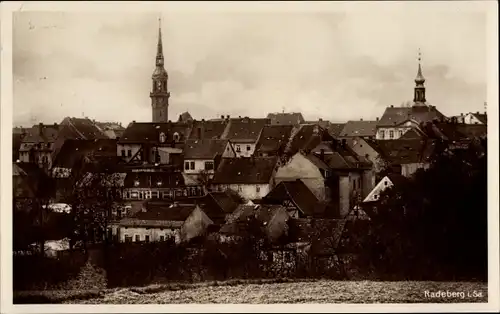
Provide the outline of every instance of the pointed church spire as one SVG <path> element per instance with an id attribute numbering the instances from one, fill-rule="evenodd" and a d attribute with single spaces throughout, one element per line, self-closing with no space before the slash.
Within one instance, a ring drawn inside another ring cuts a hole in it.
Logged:
<path id="1" fill-rule="evenodd" d="M 417 75 L 415 79 L 416 87 L 415 85 L 414 92 L 414 100 L 413 98 L 414 103 L 419 104 L 425 104 L 426 102 L 425 89 L 424 82 L 425 84 L 425 79 L 422 73 L 421 62 L 421 53 L 419 48 L 418 53 L 418 68 Z"/>
<path id="2" fill-rule="evenodd" d="M 161 23 L 161 18 L 160 16 L 159 21 L 158 38 L 157 49 L 156 62 L 156 66 L 162 66 L 164 65 L 163 50 L 162 42 Z"/>

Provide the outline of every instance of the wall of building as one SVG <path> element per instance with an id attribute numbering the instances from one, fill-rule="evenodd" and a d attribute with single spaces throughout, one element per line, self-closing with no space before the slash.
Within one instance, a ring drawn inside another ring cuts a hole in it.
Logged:
<path id="1" fill-rule="evenodd" d="M 376 139 L 379 140 L 392 140 L 397 139 L 403 136 L 407 131 L 411 129 L 411 127 L 407 126 L 402 126 L 398 127 L 383 127 L 377 128 Z M 392 138 L 391 135 L 391 131 L 392 133 Z"/>
<path id="2" fill-rule="evenodd" d="M 260 199 L 267 195 L 272 188 L 270 184 L 223 184 L 214 186 L 215 191 L 224 191 L 229 189 L 236 192 L 243 198 L 247 200 L 255 200 Z"/>
<path id="3" fill-rule="evenodd" d="M 122 157 L 125 161 L 129 162 L 136 153 L 140 150 L 141 146 L 140 144 L 118 144 L 117 147 L 117 156 Z M 125 157 L 122 156 L 122 150 L 124 151 Z M 129 155 L 129 149 L 131 153 Z"/>
<path id="4" fill-rule="evenodd" d="M 370 202 L 379 200 L 380 194 L 386 189 L 393 186 L 393 185 L 389 178 L 387 176 L 383 178 L 382 179 L 371 192 L 367 195 L 363 201 L 364 202 Z"/>
<path id="5" fill-rule="evenodd" d="M 340 176 L 339 179 L 339 208 L 340 216 L 343 217 L 347 215 L 349 211 L 350 205 L 350 187 L 349 176 Z"/>
<path id="6" fill-rule="evenodd" d="M 375 164 L 377 159 L 379 155 L 379 153 L 375 150 L 363 139 L 359 138 L 355 138 L 352 142 L 350 146 L 357 155 L 362 156 L 366 158 L 370 161 Z"/>
<path id="7" fill-rule="evenodd" d="M 234 151 L 236 155 L 236 157 L 251 157 L 253 154 L 255 150 L 256 143 L 247 143 L 231 142 Z"/>
<path id="8" fill-rule="evenodd" d="M 375 175 L 375 171 L 373 170 L 367 170 L 362 173 L 362 195 L 363 199 L 365 197 L 372 191 L 376 184 Z"/>
<path id="9" fill-rule="evenodd" d="M 275 183 L 276 185 L 283 181 L 293 181 L 300 178 L 304 183 L 316 196 L 320 200 L 327 200 L 327 194 L 325 190 L 325 181 L 320 171 L 311 161 L 301 154 L 299 153 L 291 158 L 289 162 L 279 168 L 278 169 L 275 176 Z"/>
<path id="10" fill-rule="evenodd" d="M 203 187 L 199 186 L 194 186 L 190 187 L 168 188 L 126 188 L 123 195 L 125 200 L 136 200 L 159 199 L 169 199 L 182 198 L 190 196 L 200 196 L 204 195 Z"/>
<path id="11" fill-rule="evenodd" d="M 473 114 L 469 113 L 467 113 L 462 119 L 458 119 L 464 121 L 461 123 L 470 124 L 484 124 L 476 118 Z"/>
<path id="12" fill-rule="evenodd" d="M 180 234 L 180 241 L 187 241 L 198 236 L 202 236 L 206 232 L 207 228 L 214 222 L 197 206 L 190 215 L 185 221 L 181 229 Z"/>
<path id="13" fill-rule="evenodd" d="M 184 173 L 189 174 L 198 174 L 201 172 L 206 170 L 207 174 L 212 174 L 216 171 L 214 169 L 215 167 L 214 160 L 208 159 L 202 159 L 204 160 L 198 159 L 185 159 L 184 162 Z M 205 163 L 208 162 L 212 162 L 213 166 L 211 170 L 207 170 L 205 168 Z M 188 163 L 189 167 L 186 167 Z M 194 166 L 194 170 L 193 168 L 192 166 Z"/>
<path id="14" fill-rule="evenodd" d="M 401 175 L 408 177 L 412 176 L 418 169 L 428 169 L 430 166 L 430 164 L 426 163 L 412 163 L 410 164 L 405 164 L 401 165 Z"/>
<path id="15" fill-rule="evenodd" d="M 136 242 L 136 236 L 139 236 L 141 242 L 145 241 L 147 235 L 149 237 L 149 242 L 156 242 L 160 241 L 163 235 L 165 241 L 170 238 L 175 238 L 177 243 L 179 239 L 179 229 L 175 228 L 162 228 L 154 227 L 156 228 L 137 227 L 133 227 L 113 226 L 112 229 L 113 236 L 117 236 L 120 242 L 125 242 L 125 236 L 132 236 L 132 242 Z"/>

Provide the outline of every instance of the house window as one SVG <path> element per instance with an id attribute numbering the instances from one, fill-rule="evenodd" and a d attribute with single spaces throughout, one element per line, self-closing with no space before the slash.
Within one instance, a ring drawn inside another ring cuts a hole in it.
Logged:
<path id="1" fill-rule="evenodd" d="M 398 133 L 398 137 L 402 137 L 403 135 L 403 130 L 399 130 Z"/>
<path id="2" fill-rule="evenodd" d="M 242 186 L 240 185 L 238 185 L 237 190 L 238 188 L 238 192 L 242 192 Z"/>
<path id="3" fill-rule="evenodd" d="M 214 168 L 214 162 L 210 161 L 206 161 L 208 162 L 205 162 L 205 170 L 213 170 Z"/>
<path id="4" fill-rule="evenodd" d="M 291 263 L 292 261 L 292 252 L 285 252 L 285 263 Z"/>
<path id="5" fill-rule="evenodd" d="M 380 130 L 379 133 L 379 135 L 380 139 L 384 139 L 385 135 L 385 131 L 384 130 Z"/>
<path id="6" fill-rule="evenodd" d="M 247 145 L 246 148 L 247 151 L 250 151 L 251 150 L 251 146 L 249 145 Z"/>
<path id="7" fill-rule="evenodd" d="M 165 241 L 165 235 L 164 237 L 163 235 L 159 237 L 160 241 Z"/>
<path id="8" fill-rule="evenodd" d="M 374 194 L 374 199 L 377 200 L 379 199 L 379 195 L 377 193 L 375 196 Z"/>
<path id="9" fill-rule="evenodd" d="M 51 149 L 49 148 L 51 148 L 51 143 L 47 143 L 47 148 Z"/>
<path id="10" fill-rule="evenodd" d="M 236 152 L 241 152 L 241 150 L 240 145 L 236 145 Z"/>
<path id="11" fill-rule="evenodd" d="M 190 163 L 190 169 L 193 170 L 195 169 L 195 163 L 196 162 L 192 161 Z"/>
<path id="12" fill-rule="evenodd" d="M 175 142 L 178 142 L 180 138 L 180 136 L 176 131 L 173 135 L 173 138 Z"/>
<path id="13" fill-rule="evenodd" d="M 132 157 L 132 151 L 130 148 L 127 152 L 127 156 L 130 157 Z"/>
<path id="14" fill-rule="evenodd" d="M 140 242 L 140 235 L 135 235 L 135 242 Z"/>
<path id="15" fill-rule="evenodd" d="M 128 235 L 125 235 L 125 242 L 128 243 L 132 242 L 132 236 Z"/>
<path id="16" fill-rule="evenodd" d="M 125 151 L 123 148 L 121 151 L 121 156 L 124 157 L 126 156 Z"/>
<path id="17" fill-rule="evenodd" d="M 389 133 L 389 138 L 392 139 L 393 139 L 394 135 L 394 131 L 390 130 Z"/>
<path id="18" fill-rule="evenodd" d="M 256 192 L 259 193 L 260 191 L 260 187 L 258 184 L 256 187 Z"/>
<path id="19" fill-rule="evenodd" d="M 145 237 L 145 242 L 148 243 L 150 242 L 150 237 L 151 236 L 147 235 Z"/>
<path id="20" fill-rule="evenodd" d="M 388 184 L 387 180 L 386 182 L 385 180 L 384 185 L 387 186 Z"/>
<path id="21" fill-rule="evenodd" d="M 189 170 L 190 168 L 190 163 L 186 161 L 185 164 L 185 170 Z"/>

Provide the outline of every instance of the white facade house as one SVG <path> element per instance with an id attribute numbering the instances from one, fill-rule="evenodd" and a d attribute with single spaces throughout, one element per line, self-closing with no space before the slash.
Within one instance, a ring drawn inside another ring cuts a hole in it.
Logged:
<path id="1" fill-rule="evenodd" d="M 401 184 L 399 183 L 404 182 L 405 178 L 403 177 L 404 176 L 391 174 L 382 178 L 379 182 L 373 189 L 366 197 L 363 201 L 364 202 L 375 202 L 379 200 L 380 198 L 381 193 L 385 190 L 392 187 L 396 184 Z"/>

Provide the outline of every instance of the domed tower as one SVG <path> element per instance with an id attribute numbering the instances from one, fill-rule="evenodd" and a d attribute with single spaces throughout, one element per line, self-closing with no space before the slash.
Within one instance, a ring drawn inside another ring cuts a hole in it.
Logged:
<path id="1" fill-rule="evenodd" d="M 152 122 L 168 122 L 168 112 L 170 92 L 168 90 L 168 74 L 164 67 L 164 60 L 162 43 L 161 24 L 161 19 L 159 19 L 159 29 L 157 49 L 156 60 L 156 67 L 153 73 L 152 78 L 152 90 L 150 94 L 152 107 Z"/>
<path id="2" fill-rule="evenodd" d="M 416 83 L 414 90 L 414 100 L 413 98 L 414 105 L 419 106 L 426 105 L 426 100 L 425 89 L 424 82 L 425 84 L 425 79 L 422 73 L 421 62 L 421 55 L 420 50 L 419 48 L 418 57 L 418 70 L 417 75 L 415 79 L 415 83 Z"/>

